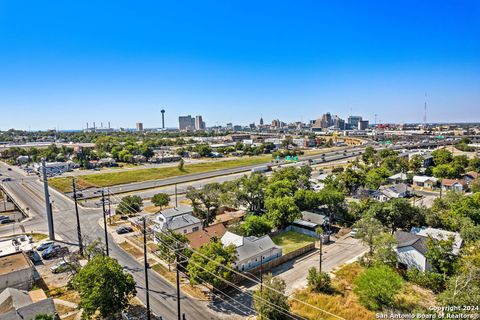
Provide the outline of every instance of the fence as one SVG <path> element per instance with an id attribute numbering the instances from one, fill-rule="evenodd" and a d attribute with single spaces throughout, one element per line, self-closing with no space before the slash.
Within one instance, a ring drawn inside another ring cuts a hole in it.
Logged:
<path id="1" fill-rule="evenodd" d="M 307 245 L 289 253 L 281 256 L 273 260 L 268 261 L 257 267 L 252 269 L 248 270 L 249 273 L 245 275 L 251 278 L 251 274 L 256 276 L 260 274 L 261 269 L 263 273 L 269 270 L 282 264 L 295 259 L 315 249 L 315 243 L 311 243 Z M 232 282 L 239 283 L 245 280 L 245 278 L 239 275 L 235 274 L 233 276 Z"/>

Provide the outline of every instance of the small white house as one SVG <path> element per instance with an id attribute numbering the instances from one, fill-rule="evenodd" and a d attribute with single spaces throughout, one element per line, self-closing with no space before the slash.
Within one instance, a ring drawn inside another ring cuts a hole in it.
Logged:
<path id="1" fill-rule="evenodd" d="M 233 245 L 236 247 L 237 253 L 237 258 L 233 266 L 236 269 L 240 271 L 247 271 L 257 267 L 264 263 L 282 256 L 282 248 L 274 244 L 270 237 L 267 235 L 260 237 L 243 237 L 228 231 L 222 236 L 221 241 L 224 246 Z"/>
<path id="2" fill-rule="evenodd" d="M 458 233 L 439 229 L 429 228 L 412 228 L 411 232 L 397 231 L 395 234 L 397 245 L 396 249 L 398 261 L 400 264 L 409 268 L 413 267 L 421 271 L 427 271 L 431 269 L 429 262 L 426 257 L 426 253 L 428 252 L 427 241 L 428 237 L 438 240 L 445 240 L 450 237 L 454 237 L 454 243 L 452 249 L 452 254 L 458 254 L 462 244 L 462 239 Z"/>
<path id="3" fill-rule="evenodd" d="M 157 214 L 154 220 L 155 224 L 153 230 L 157 232 L 164 232 L 169 231 L 182 234 L 188 234 L 200 230 L 202 227 L 202 221 L 196 217 L 192 215 L 193 212 L 191 208 L 187 206 L 180 206 L 176 208 L 167 209 Z"/>
<path id="4" fill-rule="evenodd" d="M 430 189 L 432 189 L 436 187 L 438 183 L 438 179 L 434 177 L 426 176 L 414 176 L 413 179 L 413 184 L 418 187 L 422 187 Z"/>

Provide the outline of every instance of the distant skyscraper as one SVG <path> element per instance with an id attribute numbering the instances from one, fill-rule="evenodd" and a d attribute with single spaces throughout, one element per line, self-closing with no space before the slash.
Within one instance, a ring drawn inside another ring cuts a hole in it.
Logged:
<path id="1" fill-rule="evenodd" d="M 358 127 L 357 125 L 358 130 L 365 130 L 367 129 L 369 125 L 369 121 L 367 120 L 362 120 L 358 122 Z"/>
<path id="2" fill-rule="evenodd" d="M 330 113 L 329 112 L 325 114 L 323 114 L 321 119 L 320 122 L 320 127 L 323 128 L 327 128 L 333 125 L 332 117 Z"/>
<path id="3" fill-rule="evenodd" d="M 179 116 L 179 130 L 183 131 L 188 130 L 194 130 L 195 128 L 195 118 L 192 118 L 191 115 L 187 115 L 189 116 Z"/>
<path id="4" fill-rule="evenodd" d="M 198 130 L 205 130 L 205 122 L 203 120 L 201 115 L 197 115 L 195 118 L 195 129 Z"/>
<path id="5" fill-rule="evenodd" d="M 349 116 L 348 119 L 348 125 L 350 129 L 354 129 L 358 128 L 359 122 L 363 120 L 364 119 L 360 116 Z"/>
<path id="6" fill-rule="evenodd" d="M 273 121 L 272 119 L 272 123 L 271 126 L 275 128 L 279 128 L 281 125 L 280 121 L 278 119 L 274 119 Z"/>
<path id="7" fill-rule="evenodd" d="M 140 123 L 136 123 L 136 130 L 139 131 L 143 131 L 143 123 L 139 122 Z"/>
<path id="8" fill-rule="evenodd" d="M 264 125 L 264 121 L 262 116 L 260 119 L 259 125 L 260 123 L 261 126 Z"/>
<path id="9" fill-rule="evenodd" d="M 164 109 L 161 110 L 162 118 L 162 129 L 165 129 L 165 123 L 164 119 L 165 121 L 164 117 L 165 111 Z"/>
<path id="10" fill-rule="evenodd" d="M 332 125 L 333 125 L 335 129 L 344 130 L 345 130 L 345 120 L 341 119 L 339 116 L 335 115 L 332 118 Z"/>

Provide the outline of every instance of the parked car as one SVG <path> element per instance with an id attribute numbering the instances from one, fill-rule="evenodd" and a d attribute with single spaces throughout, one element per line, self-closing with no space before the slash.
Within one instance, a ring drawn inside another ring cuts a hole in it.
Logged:
<path id="1" fill-rule="evenodd" d="M 6 178 L 2 179 L 2 182 L 6 182 L 13 181 L 12 178 Z"/>
<path id="2" fill-rule="evenodd" d="M 10 168 L 6 169 L 9 171 L 12 171 L 12 169 Z"/>
<path id="3" fill-rule="evenodd" d="M 61 246 L 57 244 L 53 244 L 42 252 L 42 258 L 45 259 L 50 259 L 68 252 L 68 248 L 64 247 L 61 247 Z"/>
<path id="4" fill-rule="evenodd" d="M 123 234 L 133 232 L 133 229 L 130 227 L 126 226 L 122 226 L 116 229 L 117 234 Z"/>
<path id="5" fill-rule="evenodd" d="M 37 251 L 41 251 L 45 250 L 49 247 L 55 243 L 52 241 L 45 241 L 47 242 L 43 242 L 37 246 Z"/>

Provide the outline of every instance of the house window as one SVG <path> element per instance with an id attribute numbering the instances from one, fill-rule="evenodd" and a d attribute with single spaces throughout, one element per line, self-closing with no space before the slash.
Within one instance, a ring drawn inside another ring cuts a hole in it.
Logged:
<path id="1" fill-rule="evenodd" d="M 193 227 L 192 230 L 194 232 L 199 230 L 199 229 L 198 225 L 197 227 Z"/>
<path id="2" fill-rule="evenodd" d="M 184 232 L 185 235 L 187 233 L 187 229 L 184 229 L 183 233 Z"/>

